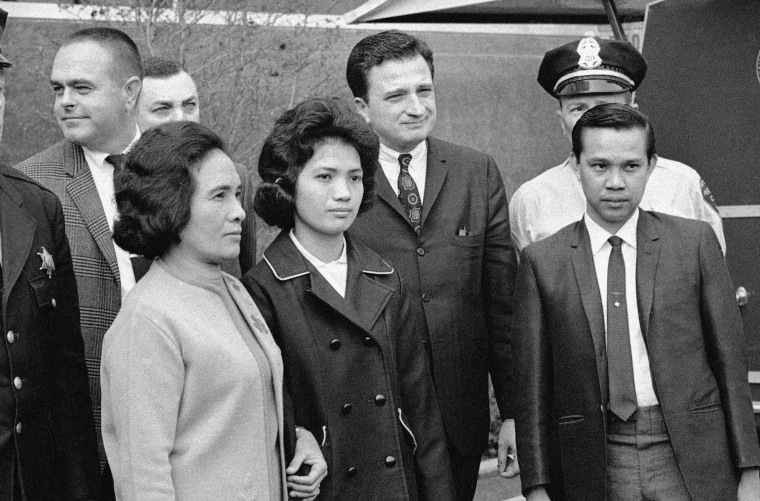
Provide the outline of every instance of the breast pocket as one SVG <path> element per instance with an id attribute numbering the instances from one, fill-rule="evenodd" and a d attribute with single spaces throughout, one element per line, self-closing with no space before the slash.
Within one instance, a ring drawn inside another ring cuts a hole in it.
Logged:
<path id="1" fill-rule="evenodd" d="M 476 248 L 482 246 L 484 236 L 482 232 L 478 234 L 470 235 L 454 235 L 452 238 L 452 244 L 458 247 Z"/>

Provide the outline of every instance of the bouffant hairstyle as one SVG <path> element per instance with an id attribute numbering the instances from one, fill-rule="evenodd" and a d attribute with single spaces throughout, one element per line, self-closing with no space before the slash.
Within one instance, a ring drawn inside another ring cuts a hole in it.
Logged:
<path id="1" fill-rule="evenodd" d="M 123 168 L 114 174 L 115 197 L 119 216 L 115 223 L 113 239 L 122 249 L 151 259 L 163 255 L 172 245 L 180 242 L 180 233 L 187 225 L 191 217 L 190 208 L 196 182 L 192 171 L 197 173 L 201 163 L 209 153 L 215 150 L 225 151 L 224 144 L 220 137 L 206 127 L 193 122 L 171 122 L 149 129 L 137 142 L 129 153 Z"/>
<path id="2" fill-rule="evenodd" d="M 406 33 L 396 30 L 388 30 L 368 36 L 358 42 L 351 51 L 347 63 L 346 76 L 348 84 L 354 96 L 368 102 L 369 84 L 368 80 L 370 71 L 373 67 L 378 66 L 389 60 L 394 60 L 398 61 L 413 58 L 418 55 L 422 56 L 429 68 L 432 77 L 434 77 L 434 70 L 433 53 L 429 47 L 424 41 Z"/>
<path id="3" fill-rule="evenodd" d="M 359 154 L 363 177 L 362 181 L 364 192 L 358 213 L 366 211 L 374 200 L 374 176 L 378 167 L 379 145 L 378 137 L 367 123 L 345 103 L 337 99 L 309 98 L 287 111 L 277 120 L 274 128 L 265 141 L 259 158 L 258 169 L 262 182 L 257 189 L 254 202 L 254 210 L 267 224 L 285 229 L 294 227 L 296 181 L 304 166 L 314 154 L 316 148 L 327 140 L 336 139 L 353 146 Z"/>

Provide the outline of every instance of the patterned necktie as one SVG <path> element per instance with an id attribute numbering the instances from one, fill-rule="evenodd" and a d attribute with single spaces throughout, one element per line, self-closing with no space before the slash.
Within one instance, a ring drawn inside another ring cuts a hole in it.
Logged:
<path id="1" fill-rule="evenodd" d="M 421 227 L 421 212 L 422 204 L 416 184 L 409 171 L 409 165 L 412 158 L 411 154 L 406 153 L 399 156 L 400 173 L 398 179 L 399 199 L 409 219 L 417 234 L 419 235 Z"/>
<path id="2" fill-rule="evenodd" d="M 608 267 L 607 288 L 607 349 L 609 388 L 609 406 L 611 411 L 625 422 L 636 410 L 637 406 L 628 321 L 626 297 L 625 266 L 621 248 L 622 238 L 613 235 L 608 240 L 612 246 Z"/>

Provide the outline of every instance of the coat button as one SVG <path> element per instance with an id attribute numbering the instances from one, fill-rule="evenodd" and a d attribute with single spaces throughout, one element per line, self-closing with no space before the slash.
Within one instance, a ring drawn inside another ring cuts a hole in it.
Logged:
<path id="1" fill-rule="evenodd" d="M 51 301 L 52 306 L 55 307 L 57 306 L 57 302 L 55 298 L 54 297 Z"/>
<path id="2" fill-rule="evenodd" d="M 352 410 L 352 406 L 350 403 L 346 403 L 341 409 L 341 414 L 346 415 L 348 415 Z"/>
<path id="3" fill-rule="evenodd" d="M 368 336 L 366 336 L 363 341 L 364 345 L 368 347 L 372 347 L 374 345 L 374 341 L 372 337 Z"/>
<path id="4" fill-rule="evenodd" d="M 16 425 L 15 429 L 17 434 L 21 434 L 22 430 L 22 423 L 20 422 Z"/>
<path id="5" fill-rule="evenodd" d="M 430 298 L 428 294 L 427 293 L 423 293 L 421 297 L 424 302 L 429 302 L 430 300 Z"/>
<path id="6" fill-rule="evenodd" d="M 375 396 L 374 401 L 374 402 L 376 406 L 381 406 L 385 405 L 386 401 L 386 397 L 383 394 L 379 394 Z"/>
<path id="7" fill-rule="evenodd" d="M 15 339 L 15 335 L 13 331 L 11 330 L 7 333 L 6 337 L 7 341 L 12 344 L 13 343 Z"/>
<path id="8" fill-rule="evenodd" d="M 416 251 L 419 256 L 424 256 L 425 252 L 425 249 L 421 247 L 419 249 L 418 247 Z"/>
<path id="9" fill-rule="evenodd" d="M 15 377 L 14 380 L 14 387 L 18 390 L 20 390 L 22 387 L 22 381 L 20 377 Z"/>
<path id="10" fill-rule="evenodd" d="M 389 456 L 385 458 L 385 466 L 389 468 L 390 468 L 396 465 L 396 458 L 392 456 Z"/>
<path id="11" fill-rule="evenodd" d="M 337 351 L 341 346 L 341 341 L 338 339 L 334 339 L 330 342 L 329 347 L 332 351 Z"/>
<path id="12" fill-rule="evenodd" d="M 345 477 L 348 479 L 353 477 L 355 476 L 357 472 L 357 468 L 355 467 L 351 467 L 347 469 L 345 473 Z"/>

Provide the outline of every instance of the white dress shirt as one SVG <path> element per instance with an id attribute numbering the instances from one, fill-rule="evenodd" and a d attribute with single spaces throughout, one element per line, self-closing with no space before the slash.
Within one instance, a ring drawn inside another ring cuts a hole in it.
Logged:
<path id="1" fill-rule="evenodd" d="M 420 201 L 424 206 L 424 197 L 427 162 L 427 141 L 423 141 L 409 152 L 412 156 L 409 166 L 409 172 L 417 187 L 420 197 Z M 398 185 L 398 180 L 400 172 L 399 157 L 401 153 L 394 151 L 381 143 L 379 158 L 380 165 L 394 192 L 398 196 L 399 192 Z"/>
<path id="2" fill-rule="evenodd" d="M 95 151 L 82 147 L 84 155 L 93 177 L 110 230 L 113 235 L 114 221 L 117 211 L 114 186 L 114 166 L 104 160 L 110 154 Z M 135 284 L 135 278 L 129 252 L 121 248 L 114 242 L 114 246 L 120 278 L 121 298 L 123 302 L 127 294 Z M 138 130 L 133 141 L 125 151 L 128 151 L 141 135 Z"/>
<path id="3" fill-rule="evenodd" d="M 326 263 L 320 260 L 303 247 L 296 237 L 292 228 L 289 233 L 289 235 L 292 241 L 301 254 L 308 260 L 340 295 L 345 298 L 347 278 L 347 258 L 345 237 L 343 237 L 343 249 L 341 255 L 337 260 Z"/>
<path id="4" fill-rule="evenodd" d="M 625 288 L 629 331 L 637 402 L 639 407 L 658 405 L 658 401 L 654 391 L 649 360 L 638 316 L 636 283 L 637 245 L 636 235 L 639 216 L 639 208 L 616 234 L 623 240 L 621 247 L 625 265 L 626 289 Z M 609 260 L 612 247 L 608 240 L 612 235 L 592 220 L 587 211 L 584 216 L 584 220 L 590 239 L 596 274 L 601 295 L 605 325 L 607 329 L 607 284 Z"/>

